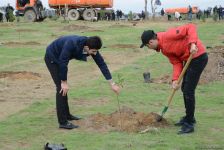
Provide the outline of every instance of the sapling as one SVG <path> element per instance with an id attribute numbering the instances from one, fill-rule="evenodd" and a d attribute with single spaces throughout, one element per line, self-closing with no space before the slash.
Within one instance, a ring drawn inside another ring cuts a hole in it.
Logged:
<path id="1" fill-rule="evenodd" d="M 119 94 L 117 94 L 118 110 L 119 108 L 120 118 L 120 130 L 122 130 L 122 124 L 121 111 L 120 107 Z M 121 87 L 123 88 L 124 79 L 121 74 L 118 74 L 117 77 L 118 77 L 118 81 L 117 84 Z"/>

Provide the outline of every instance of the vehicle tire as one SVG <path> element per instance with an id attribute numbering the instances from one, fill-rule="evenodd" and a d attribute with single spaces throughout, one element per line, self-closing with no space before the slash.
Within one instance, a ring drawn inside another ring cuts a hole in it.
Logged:
<path id="1" fill-rule="evenodd" d="M 90 21 L 93 20 L 94 17 L 96 17 L 95 11 L 92 9 L 86 9 L 85 11 L 84 9 L 83 16 L 84 20 Z"/>
<path id="2" fill-rule="evenodd" d="M 24 14 L 24 17 L 25 21 L 30 22 L 35 22 L 37 18 L 37 16 L 34 10 L 30 9 L 28 10 L 26 10 Z"/>
<path id="3" fill-rule="evenodd" d="M 69 20 L 75 21 L 80 19 L 80 12 L 78 10 L 74 9 L 70 9 L 68 12 L 68 16 Z"/>

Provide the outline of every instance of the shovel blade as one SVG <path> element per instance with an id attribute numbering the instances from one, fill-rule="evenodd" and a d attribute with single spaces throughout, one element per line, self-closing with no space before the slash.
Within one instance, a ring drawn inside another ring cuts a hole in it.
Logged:
<path id="1" fill-rule="evenodd" d="M 165 106 L 162 112 L 162 116 L 167 112 L 168 108 L 168 106 Z"/>
<path id="2" fill-rule="evenodd" d="M 162 121 L 162 119 L 164 115 L 167 111 L 168 110 L 168 106 L 165 106 L 161 114 L 162 115 L 158 117 L 157 120 L 158 122 Z"/>

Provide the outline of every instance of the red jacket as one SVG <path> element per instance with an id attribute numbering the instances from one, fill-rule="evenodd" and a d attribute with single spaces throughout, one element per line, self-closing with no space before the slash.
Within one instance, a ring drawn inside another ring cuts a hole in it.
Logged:
<path id="1" fill-rule="evenodd" d="M 190 54 L 190 47 L 191 43 L 195 43 L 196 44 L 198 48 L 198 53 L 194 54 L 193 58 L 199 57 L 201 55 L 205 53 L 205 48 L 201 41 L 199 40 L 197 35 L 196 26 L 193 24 L 188 24 L 186 25 L 185 25 L 170 29 L 165 32 L 158 32 L 157 35 L 158 43 L 158 47 L 157 52 L 161 51 L 165 56 L 167 56 L 170 62 L 173 66 L 173 73 L 172 80 L 177 80 L 183 68 L 183 62 L 187 61 L 188 58 Z"/>

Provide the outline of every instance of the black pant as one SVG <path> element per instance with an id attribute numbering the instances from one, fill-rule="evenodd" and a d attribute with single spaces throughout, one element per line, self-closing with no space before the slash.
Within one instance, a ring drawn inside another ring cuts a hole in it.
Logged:
<path id="1" fill-rule="evenodd" d="M 197 85 L 200 78 L 200 76 L 206 65 L 208 61 L 208 57 L 207 53 L 205 53 L 198 57 L 193 59 L 190 64 L 183 78 L 182 87 L 181 87 L 183 94 L 184 102 L 185 106 L 186 114 L 185 118 L 188 123 L 192 123 L 193 121 L 195 110 L 195 90 Z"/>
<path id="2" fill-rule="evenodd" d="M 62 93 L 59 93 L 61 89 L 61 81 L 59 75 L 59 66 L 48 58 L 48 56 L 45 56 L 45 62 L 48 69 L 54 82 L 56 86 L 56 103 L 57 115 L 59 124 L 65 124 L 67 122 L 67 118 L 71 115 L 70 114 L 68 103 L 68 98 L 66 94 L 66 96 L 62 96 Z"/>

